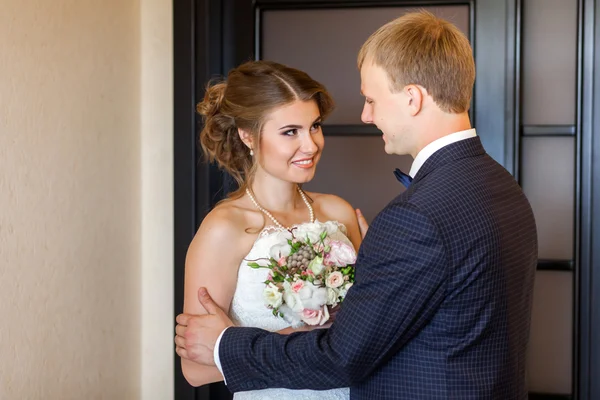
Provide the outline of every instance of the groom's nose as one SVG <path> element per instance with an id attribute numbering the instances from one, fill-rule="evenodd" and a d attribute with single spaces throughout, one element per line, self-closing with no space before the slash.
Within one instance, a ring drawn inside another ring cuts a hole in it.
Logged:
<path id="1" fill-rule="evenodd" d="M 373 123 L 372 114 L 372 106 L 368 104 L 365 101 L 362 112 L 361 117 L 362 122 L 366 124 L 371 124 Z"/>

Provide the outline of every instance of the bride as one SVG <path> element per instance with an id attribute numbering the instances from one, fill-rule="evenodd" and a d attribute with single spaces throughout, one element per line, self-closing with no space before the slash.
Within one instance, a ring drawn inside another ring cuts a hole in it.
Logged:
<path id="1" fill-rule="evenodd" d="M 325 224 L 335 239 L 345 241 L 358 249 L 361 237 L 354 209 L 345 201 L 333 195 L 305 192 L 300 185 L 313 179 L 324 145 L 321 123 L 333 109 L 333 101 L 324 86 L 310 78 L 306 73 L 274 62 L 255 61 L 246 63 L 231 71 L 226 81 L 209 86 L 204 99 L 197 108 L 204 120 L 204 128 L 200 135 L 200 142 L 205 153 L 238 181 L 239 188 L 212 210 L 203 221 L 189 248 L 185 265 L 184 314 L 206 314 L 197 298 L 198 289 L 205 286 L 214 300 L 224 310 L 229 310 L 230 318 L 239 326 L 251 326 L 286 334 L 314 327 L 292 328 L 284 319 L 275 316 L 264 304 L 263 291 L 268 270 L 248 267 L 248 261 L 267 257 L 276 233 L 305 227 L 309 224 Z M 272 389 L 237 393 L 234 399 L 349 399 L 348 388 L 323 391 Z M 224 378 L 215 367 L 205 367 L 182 358 L 182 370 L 188 382 L 195 387 L 220 380 Z"/>

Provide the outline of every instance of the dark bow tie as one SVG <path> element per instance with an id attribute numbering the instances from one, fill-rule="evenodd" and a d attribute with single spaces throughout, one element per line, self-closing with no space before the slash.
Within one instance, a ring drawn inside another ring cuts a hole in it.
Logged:
<path id="1" fill-rule="evenodd" d="M 413 178 L 408 175 L 404 173 L 400 170 L 396 168 L 394 172 L 394 174 L 399 182 L 403 184 L 407 189 L 409 185 L 410 185 L 413 179 Z"/>

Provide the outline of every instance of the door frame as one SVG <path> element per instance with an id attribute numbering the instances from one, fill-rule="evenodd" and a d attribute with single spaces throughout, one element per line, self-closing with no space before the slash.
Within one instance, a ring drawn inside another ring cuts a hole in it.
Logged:
<path id="1" fill-rule="evenodd" d="M 576 188 L 576 205 L 577 209 L 576 230 L 579 238 L 576 248 L 579 261 L 575 270 L 575 300 L 574 309 L 576 337 L 574 344 L 574 388 L 574 398 L 584 400 L 600 398 L 600 357 L 600 291 L 600 183 L 600 116 L 600 81 L 595 73 L 600 67 L 600 51 L 596 51 L 600 43 L 600 33 L 595 27 L 600 26 L 600 9 L 594 0 L 579 0 L 579 14 L 578 85 L 578 102 L 577 123 L 579 133 L 576 148 L 578 158 Z"/>
<path id="2" fill-rule="evenodd" d="M 229 176 L 201 159 L 196 137 L 202 124 L 195 111 L 195 107 L 204 94 L 205 82 L 256 56 L 259 44 L 260 12 L 275 8 L 323 8 L 390 6 L 415 6 L 468 4 L 471 8 L 471 30 L 478 67 L 478 76 L 474 91 L 473 121 L 488 152 L 518 179 L 519 175 L 520 95 L 520 50 L 521 0 L 396 1 L 334 0 L 173 0 L 174 33 L 174 187 L 175 216 L 174 233 L 175 315 L 182 313 L 184 267 L 187 248 L 205 215 L 235 185 Z M 579 95 L 578 129 L 582 132 L 578 141 L 577 204 L 576 230 L 578 234 L 575 273 L 573 394 L 580 400 L 600 398 L 600 381 L 589 378 L 600 375 L 600 343 L 591 339 L 600 336 L 600 304 L 594 305 L 592 301 L 600 296 L 600 215 L 591 211 L 600 209 L 600 185 L 593 187 L 592 182 L 600 182 L 600 160 L 600 140 L 594 141 L 594 127 L 600 123 L 600 105 L 595 93 L 600 93 L 600 83 L 594 79 L 594 68 L 600 65 L 600 55 L 595 50 L 600 38 L 594 27 L 600 16 L 594 0 L 580 0 L 580 47 L 579 54 L 581 91 Z M 186 382 L 181 372 L 179 357 L 175 354 L 175 400 L 207 399 L 213 400 L 230 398 L 222 383 L 194 389 Z M 329 126 L 325 128 L 325 135 L 347 134 L 349 126 Z M 372 134 L 367 126 L 351 127 L 358 134 Z M 488 93 L 503 93 L 499 96 L 489 96 Z M 497 52 L 496 48 L 504 48 L 505 52 Z M 485 97 L 487 102 L 476 102 Z"/>

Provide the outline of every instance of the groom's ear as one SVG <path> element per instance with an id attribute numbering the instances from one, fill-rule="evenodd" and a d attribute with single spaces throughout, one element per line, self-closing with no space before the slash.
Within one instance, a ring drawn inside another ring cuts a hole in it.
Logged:
<path id="1" fill-rule="evenodd" d="M 409 114 L 412 116 L 416 116 L 420 112 L 423 105 L 423 101 L 425 96 L 427 95 L 424 88 L 417 85 L 412 84 L 404 87 L 404 92 L 407 97 Z"/>
<path id="2" fill-rule="evenodd" d="M 238 127 L 238 132 L 239 136 L 242 141 L 249 149 L 253 149 L 254 148 L 253 137 L 251 133 L 243 129 L 239 128 Z"/>

